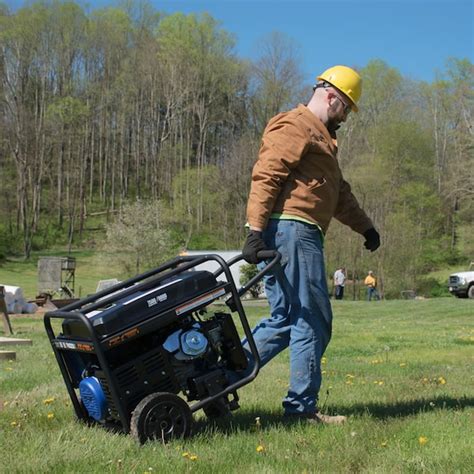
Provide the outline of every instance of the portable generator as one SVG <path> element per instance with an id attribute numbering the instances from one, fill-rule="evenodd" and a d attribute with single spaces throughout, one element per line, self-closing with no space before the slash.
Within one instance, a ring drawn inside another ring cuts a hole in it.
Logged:
<path id="1" fill-rule="evenodd" d="M 210 418 L 224 416 L 239 407 L 237 390 L 256 378 L 260 365 L 260 360 L 240 298 L 279 262 L 280 254 L 273 251 L 259 252 L 259 258 L 266 259 L 264 268 L 245 285 L 237 290 L 229 267 L 243 258 L 241 254 L 227 262 L 217 255 L 189 256 L 178 257 L 159 267 L 55 311 L 47 312 L 44 317 L 44 324 L 78 419 L 129 432 L 141 443 L 151 439 L 169 440 L 187 436 L 191 433 L 194 412 L 200 409 Z M 234 320 L 237 313 L 255 364 L 250 367 Z M 218 269 L 214 272 L 196 268 L 208 262 L 213 263 Z M 218 300 L 225 302 L 224 311 L 218 311 L 219 305 L 207 308 Z M 52 319 L 60 320 L 53 328 Z"/>

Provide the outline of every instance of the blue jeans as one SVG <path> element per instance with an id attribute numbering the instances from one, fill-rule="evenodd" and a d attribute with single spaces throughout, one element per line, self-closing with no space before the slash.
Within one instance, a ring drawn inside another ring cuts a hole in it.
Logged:
<path id="1" fill-rule="evenodd" d="M 377 289 L 372 287 L 368 287 L 367 296 L 367 300 L 370 302 L 373 296 L 375 300 L 379 300 L 380 298 L 378 294 Z"/>
<path id="2" fill-rule="evenodd" d="M 344 286 L 338 285 L 336 285 L 335 288 L 335 299 L 340 300 L 344 299 L 343 298 L 344 292 Z"/>
<path id="3" fill-rule="evenodd" d="M 332 323 L 332 313 L 326 280 L 322 244 L 320 232 L 316 227 L 296 221 L 270 220 L 263 237 L 268 248 L 278 250 L 282 256 L 281 262 L 265 278 L 265 288 L 270 306 L 271 316 L 261 321 L 252 331 L 263 366 L 283 350 L 290 346 L 290 386 L 287 394 L 283 401 L 283 406 L 286 414 L 299 413 L 314 413 L 317 409 L 318 394 L 321 384 L 321 375 L 320 362 L 331 337 Z"/>

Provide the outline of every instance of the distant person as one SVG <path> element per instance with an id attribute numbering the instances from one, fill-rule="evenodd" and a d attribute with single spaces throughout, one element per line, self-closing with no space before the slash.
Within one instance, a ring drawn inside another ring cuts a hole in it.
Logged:
<path id="1" fill-rule="evenodd" d="M 321 384 L 321 359 L 331 338 L 332 326 L 332 314 L 324 264 L 323 239 L 333 217 L 365 237 L 365 248 L 374 251 L 380 246 L 380 238 L 371 220 L 362 209 L 344 178 L 337 159 L 336 131 L 352 111 L 357 111 L 357 103 L 361 94 L 361 78 L 355 70 L 345 66 L 334 66 L 317 77 L 313 95 L 307 105 L 300 105 L 291 111 L 278 114 L 270 120 L 264 132 L 257 161 L 253 169 L 247 212 L 249 231 L 242 253 L 247 263 L 259 263 L 258 252 L 265 249 L 275 249 L 282 254 L 281 262 L 265 277 L 265 288 L 272 314 L 260 322 L 252 331 L 260 357 L 262 367 L 289 346 L 290 382 L 283 404 L 285 416 L 306 420 L 310 423 L 340 424 L 346 420 L 344 416 L 330 416 L 319 412 L 318 397 Z"/>
<path id="2" fill-rule="evenodd" d="M 370 302 L 373 296 L 375 300 L 379 300 L 380 299 L 379 295 L 377 291 L 377 280 L 375 276 L 374 275 L 373 271 L 369 271 L 367 276 L 365 279 L 364 283 L 367 288 L 367 298 Z"/>
<path id="3" fill-rule="evenodd" d="M 343 300 L 345 281 L 346 277 L 345 273 L 345 269 L 346 268 L 342 267 L 338 269 L 337 269 L 334 275 L 335 295 L 335 299 L 338 300 Z"/>

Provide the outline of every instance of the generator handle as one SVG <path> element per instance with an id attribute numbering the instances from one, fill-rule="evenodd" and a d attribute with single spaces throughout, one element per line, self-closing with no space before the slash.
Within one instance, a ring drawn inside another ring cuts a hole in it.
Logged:
<path id="1" fill-rule="evenodd" d="M 244 295 L 249 289 L 257 283 L 281 260 L 281 255 L 279 251 L 273 250 L 262 250 L 257 253 L 257 258 L 261 261 L 271 259 L 271 261 L 264 266 L 259 272 L 244 285 L 238 289 L 238 296 L 240 297 Z M 228 261 L 226 265 L 231 266 L 239 261 L 244 259 L 243 254 L 239 254 Z M 216 276 L 222 272 L 221 270 Z"/>

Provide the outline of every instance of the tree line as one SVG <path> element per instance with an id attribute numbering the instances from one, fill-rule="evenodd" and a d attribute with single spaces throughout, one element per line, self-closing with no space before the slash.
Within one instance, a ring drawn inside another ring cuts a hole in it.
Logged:
<path id="1" fill-rule="evenodd" d="M 179 248 L 240 248 L 245 234 L 245 209 L 252 166 L 256 158 L 263 129 L 270 116 L 309 99 L 312 84 L 305 85 L 297 48 L 290 39 L 277 31 L 262 39 L 256 61 L 242 60 L 235 52 L 235 39 L 210 15 L 163 14 L 144 2 L 130 7 L 96 9 L 88 13 L 75 2 L 34 3 L 13 13 L 0 4 L 0 169 L 2 180 L 0 195 L 0 237 L 4 253 L 18 251 L 29 257 L 32 251 L 64 237 L 71 248 L 81 238 L 101 214 L 111 221 L 131 202 L 159 201 L 164 224 Z M 356 277 L 370 265 L 393 291 L 416 287 L 421 274 L 467 256 L 473 251 L 472 232 L 474 181 L 472 168 L 473 145 L 473 65 L 466 59 L 452 58 L 433 83 L 411 81 L 379 59 L 359 68 L 364 88 L 359 114 L 353 114 L 339 133 L 340 162 L 347 179 L 352 183 L 354 192 L 382 234 L 383 246 L 376 256 L 363 253 L 361 238 L 335 223 L 327 235 L 328 272 L 342 264 Z"/>

